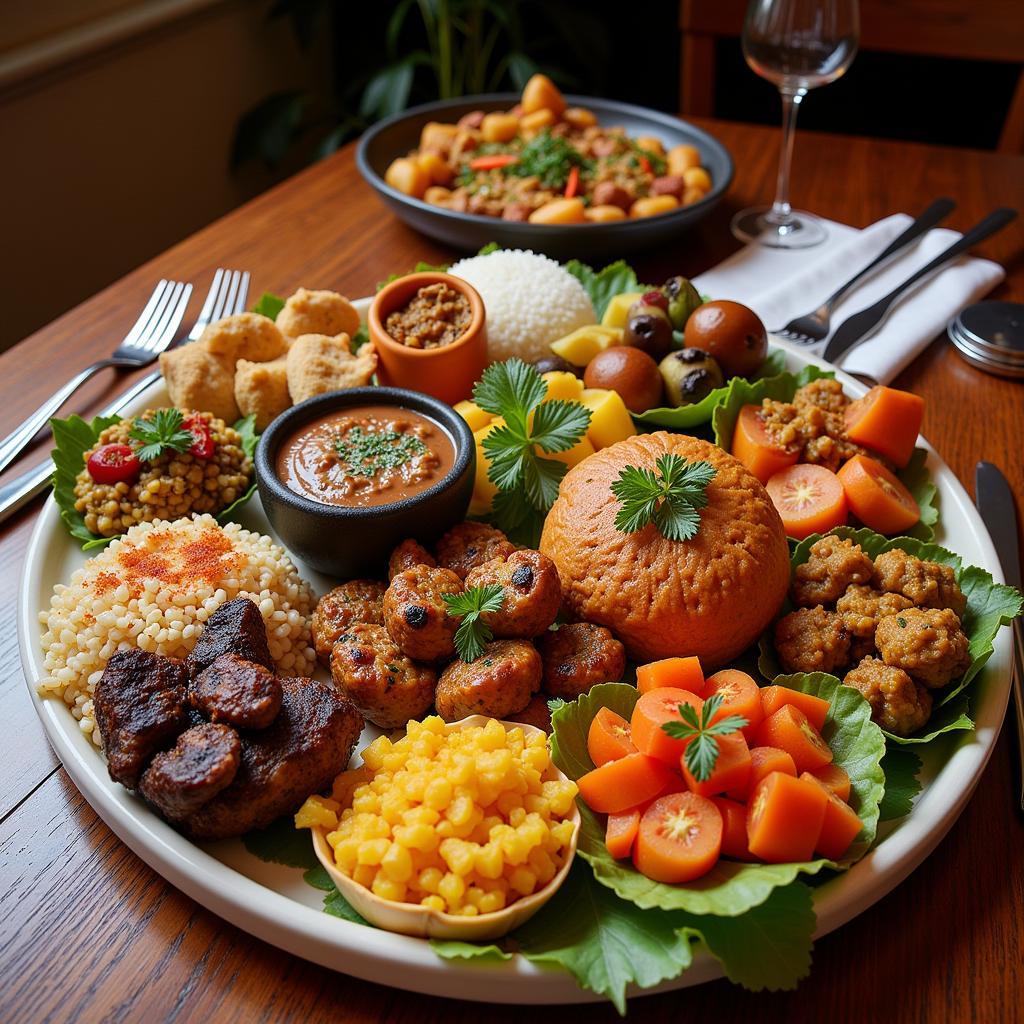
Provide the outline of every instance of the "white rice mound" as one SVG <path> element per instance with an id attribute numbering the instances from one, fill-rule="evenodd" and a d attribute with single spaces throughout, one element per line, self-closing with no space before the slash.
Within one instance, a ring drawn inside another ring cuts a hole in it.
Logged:
<path id="1" fill-rule="evenodd" d="M 489 361 L 503 361 L 516 356 L 528 362 L 551 354 L 550 344 L 579 328 L 596 322 L 594 307 L 582 284 L 556 261 L 528 250 L 499 250 L 489 254 L 461 260 L 450 268 L 450 273 L 468 282 L 479 292 L 485 305 Z"/>
<path id="2" fill-rule="evenodd" d="M 310 586 L 301 579 L 287 552 L 268 537 L 231 523 L 221 528 L 210 514 L 193 518 L 139 523 L 76 571 L 67 585 L 56 584 L 49 609 L 40 612 L 45 675 L 38 685 L 40 695 L 64 699 L 85 734 L 99 747 L 102 741 L 94 719 L 93 694 L 107 660 L 118 650 L 133 647 L 181 659 L 192 650 L 209 616 L 225 602 L 244 595 L 257 604 L 267 625 L 270 652 L 281 675 L 299 676 L 309 674 L 316 662 L 310 634 L 310 617 L 315 601 Z"/>

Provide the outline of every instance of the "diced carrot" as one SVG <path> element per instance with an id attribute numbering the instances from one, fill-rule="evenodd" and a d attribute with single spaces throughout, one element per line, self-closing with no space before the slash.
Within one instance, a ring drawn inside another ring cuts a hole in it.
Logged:
<path id="1" fill-rule="evenodd" d="M 601 707 L 593 718 L 588 732 L 587 747 L 591 759 L 597 768 L 610 761 L 618 759 L 637 750 L 630 737 L 630 723 L 607 707 Z"/>
<path id="2" fill-rule="evenodd" d="M 607 821 L 606 832 L 606 847 L 610 855 L 616 859 L 623 859 L 631 856 L 633 846 L 639 827 L 641 816 L 641 808 L 635 807 L 617 814 L 610 814 Z"/>
<path id="3" fill-rule="evenodd" d="M 752 860 L 749 850 L 746 827 L 747 809 L 745 805 L 739 802 L 719 796 L 713 797 L 712 801 L 718 809 L 723 818 L 722 856 L 745 861 Z"/>
<path id="4" fill-rule="evenodd" d="M 640 804 L 661 792 L 674 774 L 663 762 L 640 753 L 633 753 L 607 763 L 580 777 L 577 782 L 581 796 L 591 809 L 600 813 L 618 813 Z"/>
<path id="5" fill-rule="evenodd" d="M 746 786 L 730 790 L 726 793 L 730 798 L 745 802 L 750 793 L 762 779 L 772 772 L 779 771 L 796 777 L 797 773 L 795 763 L 791 755 L 782 749 L 769 746 L 755 746 L 750 748 L 751 768 Z"/>
<path id="6" fill-rule="evenodd" d="M 565 187 L 564 194 L 566 198 L 571 198 L 578 194 L 580 175 L 578 166 L 573 166 L 570 170 Z"/>
<path id="7" fill-rule="evenodd" d="M 800 778 L 819 786 L 828 794 L 828 800 L 820 834 L 815 848 L 817 852 L 832 860 L 839 860 L 846 852 L 863 827 L 860 818 L 852 808 L 839 797 L 828 789 L 820 779 L 808 772 L 803 772 Z"/>
<path id="8" fill-rule="evenodd" d="M 687 792 L 658 798 L 643 814 L 634 848 L 634 864 L 641 873 L 652 880 L 675 884 L 691 881 L 706 874 L 718 860 L 721 851 L 723 827 L 722 817 L 718 809 L 709 799 Z"/>
<path id="9" fill-rule="evenodd" d="M 920 520 L 920 508 L 910 491 L 897 476 L 875 459 L 862 455 L 855 455 L 838 470 L 838 477 L 843 487 L 849 509 L 865 526 L 877 532 L 890 535 L 904 533 Z"/>
<path id="10" fill-rule="evenodd" d="M 924 410 L 924 399 L 912 393 L 880 385 L 870 389 L 865 396 L 850 403 L 844 414 L 846 435 L 853 441 L 886 456 L 898 467 L 906 466 L 912 456 L 921 427 Z"/>
<path id="11" fill-rule="evenodd" d="M 689 691 L 703 697 L 705 681 L 699 658 L 695 656 L 669 658 L 638 666 L 636 671 L 637 687 L 642 694 L 656 688 L 671 687 Z"/>
<path id="12" fill-rule="evenodd" d="M 747 821 L 748 847 L 752 856 L 769 863 L 783 863 L 810 860 L 818 843 L 829 798 L 823 786 L 779 772 L 773 772 L 764 778 L 753 792 L 748 806 Z"/>
<path id="13" fill-rule="evenodd" d="M 760 416 L 761 406 L 751 404 L 743 407 L 738 416 L 732 442 L 732 454 L 763 484 L 780 471 L 795 464 L 799 457 L 799 450 L 790 451 L 774 443 L 766 431 Z"/>
<path id="14" fill-rule="evenodd" d="M 744 716 L 748 724 L 742 731 L 749 737 L 764 716 L 761 700 L 761 691 L 754 679 L 746 673 L 735 669 L 725 669 L 717 672 L 708 678 L 703 696 L 705 700 L 718 693 L 723 702 L 715 720 L 734 714 Z"/>
<path id="15" fill-rule="evenodd" d="M 742 733 L 738 731 L 727 735 L 715 737 L 718 744 L 718 756 L 710 777 L 703 781 L 697 781 L 687 766 L 685 755 L 681 758 L 682 773 L 688 787 L 691 791 L 703 796 L 711 796 L 748 786 L 751 762 L 749 749 Z"/>
<path id="16" fill-rule="evenodd" d="M 757 744 L 763 746 L 775 746 L 787 751 L 792 757 L 798 773 L 806 770 L 813 771 L 832 761 L 833 752 L 802 711 L 790 703 L 783 706 L 763 721 L 756 734 Z"/>
<path id="17" fill-rule="evenodd" d="M 773 475 L 765 485 L 769 495 L 782 520 L 787 536 L 800 541 L 814 533 L 824 533 L 847 522 L 847 506 L 845 493 L 837 475 L 823 466 L 815 464 L 801 464 L 792 466 Z"/>
<path id="18" fill-rule="evenodd" d="M 475 158 L 469 161 L 469 167 L 474 170 L 486 170 L 499 169 L 517 163 L 519 159 L 518 155 L 510 154 L 494 154 Z"/>
<path id="19" fill-rule="evenodd" d="M 829 701 L 791 688 L 779 685 L 772 685 L 759 689 L 764 718 L 771 715 L 785 705 L 792 705 L 802 711 L 814 727 L 820 731 L 824 726 L 830 705 Z"/>
<path id="20" fill-rule="evenodd" d="M 834 763 L 830 763 L 823 766 L 810 773 L 830 791 L 840 799 L 848 803 L 851 790 L 851 784 L 849 776 L 844 769 Z"/>
<path id="21" fill-rule="evenodd" d="M 639 751 L 676 767 L 685 749 L 686 741 L 672 738 L 662 729 L 662 725 L 671 721 L 680 721 L 679 704 L 690 704 L 699 714 L 702 707 L 702 700 L 690 691 L 676 688 L 660 687 L 641 695 L 635 706 L 631 719 L 631 739 Z"/>

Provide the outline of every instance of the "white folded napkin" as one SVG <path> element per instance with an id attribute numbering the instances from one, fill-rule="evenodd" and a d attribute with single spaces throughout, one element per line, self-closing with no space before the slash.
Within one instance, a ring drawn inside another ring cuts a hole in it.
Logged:
<path id="1" fill-rule="evenodd" d="M 787 251 L 750 244 L 693 280 L 703 294 L 742 302 L 756 311 L 770 331 L 780 329 L 793 318 L 810 312 L 862 267 L 868 264 L 913 221 L 909 215 L 895 214 L 861 230 L 826 220 L 829 236 L 823 244 L 811 248 Z M 890 381 L 941 333 L 953 315 L 982 297 L 1005 277 L 1004 269 L 992 261 L 963 255 L 899 298 L 880 327 L 869 338 L 849 351 L 839 364 L 845 370 L 869 374 L 884 383 Z M 832 312 L 832 329 L 839 327 L 847 317 L 873 304 L 950 245 L 960 234 L 947 229 L 933 229 L 853 289 Z M 820 354 L 828 339 L 809 349 Z"/>

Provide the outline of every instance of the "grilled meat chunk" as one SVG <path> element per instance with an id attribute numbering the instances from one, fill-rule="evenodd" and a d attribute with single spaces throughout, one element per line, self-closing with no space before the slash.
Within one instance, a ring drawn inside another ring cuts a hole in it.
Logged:
<path id="1" fill-rule="evenodd" d="M 209 617 L 199 638 L 186 662 L 189 674 L 193 678 L 205 669 L 221 654 L 231 653 L 273 671 L 275 667 L 270 655 L 265 624 L 257 605 L 248 598 L 239 597 L 223 604 Z"/>
<path id="2" fill-rule="evenodd" d="M 189 699 L 192 705 L 205 713 L 213 723 L 224 722 L 242 728 L 261 729 L 270 725 L 280 710 L 282 695 L 281 682 L 262 665 L 244 659 L 235 654 L 226 653 L 217 657 L 211 665 L 197 675 L 189 684 Z"/>

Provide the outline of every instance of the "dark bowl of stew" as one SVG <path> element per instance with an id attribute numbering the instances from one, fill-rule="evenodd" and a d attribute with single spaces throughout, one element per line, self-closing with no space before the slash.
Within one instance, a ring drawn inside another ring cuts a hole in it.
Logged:
<path id="1" fill-rule="evenodd" d="M 429 543 L 464 519 L 473 489 L 476 453 L 473 435 L 463 418 L 449 406 L 423 393 L 392 387 L 359 387 L 314 397 L 286 411 L 263 433 L 254 460 L 259 494 L 270 524 L 291 552 L 314 569 L 338 578 L 383 577 L 391 550 L 406 537 Z"/>

